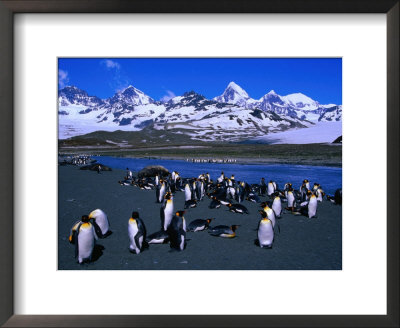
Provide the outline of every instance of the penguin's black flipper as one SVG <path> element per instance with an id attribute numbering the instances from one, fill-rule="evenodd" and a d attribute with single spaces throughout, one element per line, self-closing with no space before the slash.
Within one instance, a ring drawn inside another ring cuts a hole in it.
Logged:
<path id="1" fill-rule="evenodd" d="M 257 238 L 256 240 L 255 238 L 254 243 L 256 246 L 260 246 L 259 240 Z"/>
<path id="2" fill-rule="evenodd" d="M 95 232 L 98 238 L 104 238 L 104 237 L 100 228 L 97 223 L 93 220 L 93 224 Z"/>
<path id="3" fill-rule="evenodd" d="M 160 209 L 161 227 L 162 231 L 164 228 L 165 215 L 164 214 L 164 208 L 162 207 Z"/>
<path id="4" fill-rule="evenodd" d="M 78 234 L 76 235 L 75 246 L 75 258 L 77 258 L 79 254 L 79 249 L 78 240 L 77 236 L 78 238 Z"/>
<path id="5" fill-rule="evenodd" d="M 143 238 L 143 241 L 141 246 L 140 247 L 140 242 L 139 238 L 142 237 L 144 237 L 141 231 L 137 231 L 139 232 L 136 234 L 134 238 L 136 246 L 141 252 L 143 249 L 143 243 L 145 242 L 145 238 Z"/>

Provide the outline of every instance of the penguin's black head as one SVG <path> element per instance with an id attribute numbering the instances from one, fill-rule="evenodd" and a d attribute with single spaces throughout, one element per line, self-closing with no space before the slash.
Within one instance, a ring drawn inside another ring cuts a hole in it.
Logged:
<path id="1" fill-rule="evenodd" d="M 186 211 L 178 211 L 174 214 L 179 217 L 183 217 L 183 216 L 185 212 Z"/>
<path id="2" fill-rule="evenodd" d="M 235 232 L 239 226 L 240 225 L 232 225 L 231 228 L 232 231 Z"/>
<path id="3" fill-rule="evenodd" d="M 260 215 L 261 213 L 262 218 L 266 218 L 267 216 L 266 212 L 262 210 L 259 210 Z"/>
<path id="4" fill-rule="evenodd" d="M 132 213 L 131 217 L 135 219 L 139 218 L 139 213 L 135 211 L 133 212 Z"/>
<path id="5" fill-rule="evenodd" d="M 85 223 L 90 221 L 90 220 L 88 215 L 82 215 L 81 220 L 82 222 L 86 222 Z"/>
<path id="6" fill-rule="evenodd" d="M 266 205 L 265 201 L 264 203 L 263 201 L 260 205 L 261 207 L 265 207 Z"/>
<path id="7" fill-rule="evenodd" d="M 211 218 L 206 220 L 207 222 L 208 223 L 209 223 L 213 220 L 215 220 L 215 218 Z"/>

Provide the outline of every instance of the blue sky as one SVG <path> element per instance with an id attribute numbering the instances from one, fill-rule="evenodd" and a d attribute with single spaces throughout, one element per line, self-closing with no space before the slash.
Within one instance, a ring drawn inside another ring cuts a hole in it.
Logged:
<path id="1" fill-rule="evenodd" d="M 73 85 L 103 99 L 113 96 L 117 92 L 131 84 L 156 100 L 181 95 L 187 91 L 193 90 L 209 98 L 221 95 L 229 82 L 233 81 L 239 85 L 254 99 L 258 99 L 271 90 L 283 96 L 292 93 L 300 92 L 324 104 L 333 103 L 342 105 L 342 60 L 337 58 L 172 58 L 59 58 L 59 88 L 69 85 Z"/>

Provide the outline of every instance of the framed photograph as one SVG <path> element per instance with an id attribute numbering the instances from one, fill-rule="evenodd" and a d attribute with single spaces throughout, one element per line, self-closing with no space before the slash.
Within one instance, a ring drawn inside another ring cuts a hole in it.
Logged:
<path id="1" fill-rule="evenodd" d="M 228 324 L 236 326 L 398 326 L 398 189 L 398 89 L 399 1 L 336 4 L 330 1 L 303 4 L 297 1 L 249 3 L 211 3 L 151 2 L 145 3 L 110 1 L 79 4 L 66 1 L 1 1 L 1 52 L 2 164 L 1 275 L 1 324 L 5 326 L 166 326 L 220 326 Z"/>

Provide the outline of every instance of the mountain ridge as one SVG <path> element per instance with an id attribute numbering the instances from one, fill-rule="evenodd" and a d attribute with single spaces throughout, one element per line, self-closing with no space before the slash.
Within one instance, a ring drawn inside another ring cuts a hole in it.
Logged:
<path id="1" fill-rule="evenodd" d="M 174 97 L 165 102 L 157 101 L 131 85 L 106 99 L 101 99 L 95 96 L 89 96 L 87 92 L 74 86 L 67 86 L 59 91 L 59 130 L 61 139 L 98 130 L 113 131 L 121 128 L 127 131 L 137 131 L 149 126 L 161 130 L 174 126 L 177 134 L 186 134 L 193 140 L 216 141 L 240 141 L 270 133 L 279 132 L 294 128 L 304 128 L 314 125 L 319 122 L 340 121 L 341 117 L 342 106 L 333 104 L 321 105 L 316 101 L 300 93 L 281 96 L 272 90 L 258 100 L 251 98 L 244 89 L 234 82 L 230 82 L 222 95 L 209 99 L 193 91 L 186 92 L 181 96 Z"/>

